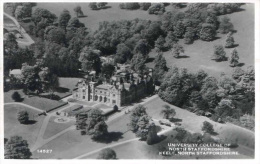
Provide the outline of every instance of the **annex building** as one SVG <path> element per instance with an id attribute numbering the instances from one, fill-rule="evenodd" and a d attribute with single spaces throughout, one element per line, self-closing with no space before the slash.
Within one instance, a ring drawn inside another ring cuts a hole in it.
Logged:
<path id="1" fill-rule="evenodd" d="M 147 73 L 142 76 L 134 72 L 129 71 L 123 67 L 123 69 L 116 70 L 114 76 L 112 76 L 109 82 L 105 82 L 99 83 L 92 80 L 83 79 L 78 81 L 77 85 L 77 89 L 73 91 L 73 98 L 79 100 L 84 101 L 95 102 L 99 102 L 111 106 L 117 105 L 119 107 L 139 100 L 145 96 L 153 93 L 154 87 L 152 76 L 152 68 Z"/>

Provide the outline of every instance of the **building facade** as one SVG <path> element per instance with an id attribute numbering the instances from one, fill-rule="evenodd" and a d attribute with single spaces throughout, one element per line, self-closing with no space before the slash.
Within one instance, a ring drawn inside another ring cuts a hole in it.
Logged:
<path id="1" fill-rule="evenodd" d="M 119 108 L 123 105 L 133 103 L 131 102 L 137 101 L 149 94 L 152 94 L 154 90 L 154 86 L 152 76 L 152 70 L 150 69 L 148 74 L 141 76 L 136 73 L 130 73 L 126 71 L 123 72 L 117 71 L 116 75 L 111 78 L 109 82 L 99 83 L 92 80 L 90 81 L 84 79 L 80 80 L 77 84 L 77 89 L 73 93 L 73 98 L 83 101 L 95 102 L 99 102 L 111 106 L 117 105 Z"/>

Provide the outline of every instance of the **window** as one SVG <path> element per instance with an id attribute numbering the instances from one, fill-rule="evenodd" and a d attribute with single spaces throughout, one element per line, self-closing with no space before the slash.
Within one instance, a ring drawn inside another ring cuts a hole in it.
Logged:
<path id="1" fill-rule="evenodd" d="M 115 94 L 113 94 L 113 97 L 115 97 Z"/>
<path id="2" fill-rule="evenodd" d="M 115 104 L 116 104 L 116 100 L 112 100 L 112 103 Z"/>
<path id="3" fill-rule="evenodd" d="M 85 99 L 85 96 L 83 96 L 83 99 Z"/>
<path id="4" fill-rule="evenodd" d="M 92 95 L 90 95 L 90 99 L 92 99 Z"/>

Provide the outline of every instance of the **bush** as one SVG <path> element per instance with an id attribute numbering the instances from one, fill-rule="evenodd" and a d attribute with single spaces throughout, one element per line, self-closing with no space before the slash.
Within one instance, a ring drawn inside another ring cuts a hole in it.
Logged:
<path id="1" fill-rule="evenodd" d="M 113 149 L 109 148 L 105 148 L 107 149 L 102 150 L 98 156 L 98 159 L 108 159 L 106 160 L 111 159 L 116 159 L 117 157 L 116 158 L 116 153 Z"/>
<path id="2" fill-rule="evenodd" d="M 214 131 L 213 125 L 210 123 L 206 121 L 204 121 L 203 124 L 202 131 L 203 131 L 207 133 L 212 134 Z"/>
<path id="3" fill-rule="evenodd" d="M 218 45 L 214 46 L 214 52 L 212 60 L 214 60 L 218 62 L 225 61 L 227 60 L 226 53 L 224 50 L 224 47 L 221 45 Z"/>
<path id="4" fill-rule="evenodd" d="M 20 111 L 18 114 L 18 121 L 22 124 L 24 124 L 28 122 L 29 120 L 29 115 L 27 111 Z"/>
<path id="5" fill-rule="evenodd" d="M 229 18 L 225 16 L 226 17 L 224 17 L 221 19 L 218 31 L 223 34 L 226 34 L 230 32 L 234 31 L 234 28 L 232 23 L 231 23 Z"/>
<path id="6" fill-rule="evenodd" d="M 17 91 L 12 94 L 12 99 L 16 102 L 21 100 L 21 96 Z"/>

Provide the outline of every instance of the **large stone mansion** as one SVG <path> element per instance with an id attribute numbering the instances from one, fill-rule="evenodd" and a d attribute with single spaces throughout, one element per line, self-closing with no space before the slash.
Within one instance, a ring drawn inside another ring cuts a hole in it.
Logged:
<path id="1" fill-rule="evenodd" d="M 104 82 L 100 83 L 96 82 L 93 80 L 82 79 L 76 84 L 77 88 L 73 93 L 73 98 L 83 101 L 95 102 L 99 102 L 111 106 L 117 105 L 119 107 L 139 100 L 145 96 L 154 92 L 154 86 L 152 76 L 152 69 L 149 69 L 149 72 L 148 72 L 142 76 L 136 73 L 126 70 L 124 67 L 123 69 L 117 70 L 108 82 Z"/>

